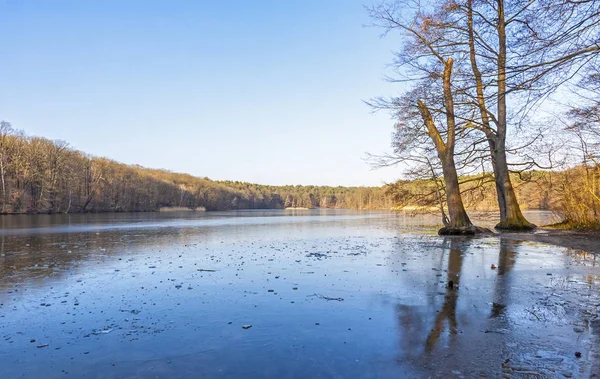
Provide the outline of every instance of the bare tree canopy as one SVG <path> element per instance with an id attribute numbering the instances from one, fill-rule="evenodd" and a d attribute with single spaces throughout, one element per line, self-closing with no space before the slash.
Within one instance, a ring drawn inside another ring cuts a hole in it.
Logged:
<path id="1" fill-rule="evenodd" d="M 395 82 L 413 84 L 412 89 L 395 98 L 378 98 L 370 103 L 372 107 L 390 109 L 403 126 L 410 115 L 404 104 L 409 99 L 419 98 L 431 110 L 457 120 L 453 128 L 457 146 L 462 146 L 456 153 L 458 162 L 468 167 L 485 170 L 486 165 L 480 162 L 484 142 L 495 180 L 501 222 L 496 227 L 503 229 L 530 229 L 535 227 L 524 218 L 511 180 L 511 167 L 534 167 L 545 168 L 534 154 L 514 154 L 540 143 L 546 130 L 532 130 L 529 116 L 555 91 L 588 66 L 598 60 L 600 49 L 598 27 L 600 23 L 600 1 L 540 0 L 448 0 L 441 2 L 427 2 L 408 0 L 390 0 L 367 8 L 374 24 L 383 29 L 384 33 L 397 32 L 402 36 L 403 46 L 395 54 L 391 67 L 395 75 L 388 80 Z M 418 133 L 412 132 L 396 133 L 403 137 L 395 141 L 396 153 L 410 151 L 420 155 Z M 449 109 L 449 98 L 439 87 L 445 61 L 453 59 L 453 72 L 450 86 L 453 101 Z M 507 138 L 518 133 L 520 147 L 511 146 Z M 518 159 L 508 162 L 511 154 Z M 449 125 L 442 132 L 450 133 Z"/>

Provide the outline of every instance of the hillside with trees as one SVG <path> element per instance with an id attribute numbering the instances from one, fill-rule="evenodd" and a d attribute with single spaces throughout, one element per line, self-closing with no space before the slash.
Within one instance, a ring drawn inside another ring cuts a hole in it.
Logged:
<path id="1" fill-rule="evenodd" d="M 383 188 L 369 187 L 287 186 L 273 186 L 230 181 L 216 181 L 185 174 L 122 164 L 106 158 L 95 157 L 73 149 L 65 141 L 53 141 L 40 137 L 31 137 L 17 131 L 7 122 L 1 122 L 0 130 L 0 213 L 61 213 L 94 212 L 155 211 L 165 207 L 203 208 L 207 210 L 305 208 L 390 208 L 393 204 Z"/>

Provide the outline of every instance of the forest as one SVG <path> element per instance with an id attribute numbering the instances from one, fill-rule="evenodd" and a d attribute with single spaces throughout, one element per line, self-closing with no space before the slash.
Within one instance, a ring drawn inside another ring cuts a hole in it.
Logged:
<path id="1" fill-rule="evenodd" d="M 368 187 L 286 186 L 273 186 L 230 181 L 216 181 L 185 174 L 122 164 L 109 159 L 94 157 L 71 148 L 65 141 L 53 141 L 45 138 L 27 136 L 22 132 L 14 130 L 9 122 L 1 122 L 0 130 L 0 213 L 61 213 L 94 212 L 156 211 L 164 207 L 180 207 L 210 210 L 305 208 L 327 208 L 380 209 L 392 207 L 391 199 L 382 188 Z"/>

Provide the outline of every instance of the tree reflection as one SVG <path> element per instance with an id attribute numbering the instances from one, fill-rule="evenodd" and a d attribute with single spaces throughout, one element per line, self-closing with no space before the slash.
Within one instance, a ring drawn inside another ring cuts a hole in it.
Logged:
<path id="1" fill-rule="evenodd" d="M 428 299 L 425 307 L 416 305 L 398 304 L 396 310 L 402 336 L 400 341 L 403 346 L 402 351 L 404 355 L 420 356 L 423 348 L 427 354 L 433 350 L 444 333 L 448 331 L 451 344 L 457 335 L 458 325 L 456 314 L 458 297 L 460 290 L 460 279 L 463 262 L 463 249 L 465 245 L 465 239 L 449 238 L 444 240 L 441 248 L 439 266 L 431 273 L 435 275 L 434 284 L 435 288 L 429 288 L 421 299 Z M 435 313 L 438 307 L 436 299 L 439 299 L 440 280 L 447 284 L 444 291 L 444 300 L 440 310 Z M 438 275 L 445 267 L 448 274 L 444 277 Z M 431 281 L 427 280 L 428 286 Z"/>
<path id="2" fill-rule="evenodd" d="M 445 329 L 446 323 L 452 340 L 457 333 L 456 308 L 459 293 L 460 273 L 462 268 L 463 258 L 462 252 L 455 240 L 450 240 L 450 249 L 448 257 L 448 270 L 446 292 L 444 298 L 444 302 L 434 321 L 433 327 L 428 335 L 425 344 L 425 348 L 426 352 L 431 352 L 434 348 L 442 333 Z"/>
<path id="3" fill-rule="evenodd" d="M 505 239 L 500 239 L 497 261 L 493 273 L 497 276 L 491 286 L 491 309 L 470 307 L 484 299 L 472 298 L 468 293 L 462 294 L 468 298 L 462 300 L 468 302 L 463 313 L 459 314 L 458 301 L 465 280 L 481 282 L 477 278 L 484 272 L 490 273 L 489 260 L 485 261 L 485 266 L 480 266 L 477 257 L 465 264 L 467 249 L 471 244 L 471 240 L 463 238 L 451 238 L 444 240 L 442 256 L 445 262 L 439 268 L 446 268 L 447 274 L 439 278 L 439 271 L 433 271 L 432 275 L 436 275 L 435 281 L 427 280 L 428 292 L 421 297 L 416 294 L 412 300 L 432 296 L 432 301 L 425 305 L 419 305 L 397 304 L 396 309 L 401 335 L 401 342 L 403 355 L 419 356 L 424 352 L 428 356 L 440 345 L 441 341 L 445 341 L 447 350 L 459 350 L 459 342 L 463 345 L 465 341 L 459 341 L 460 320 L 465 320 L 463 327 L 478 325 L 485 327 L 487 317 L 492 318 L 501 317 L 504 313 L 511 287 L 512 277 L 510 273 L 515 265 L 521 241 Z M 499 322 L 494 321 L 495 330 L 499 326 L 506 329 L 506 320 Z M 440 281 L 448 283 L 440 294 Z M 440 297 L 435 295 L 443 294 L 443 303 L 439 303 Z M 475 253 L 481 255 L 481 250 Z M 434 288 L 430 287 L 433 283 Z"/>
<path id="4" fill-rule="evenodd" d="M 493 318 L 501 316 L 504 312 L 510 292 L 511 277 L 509 274 L 515 264 L 517 255 L 517 248 L 521 245 L 521 241 L 501 238 L 497 267 L 497 272 L 498 276 L 494 290 L 494 298 L 491 309 L 490 317 Z"/>

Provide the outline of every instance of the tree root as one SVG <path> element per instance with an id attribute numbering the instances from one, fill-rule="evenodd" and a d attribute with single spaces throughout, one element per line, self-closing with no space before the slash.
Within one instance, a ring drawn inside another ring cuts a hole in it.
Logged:
<path id="1" fill-rule="evenodd" d="M 525 220 L 521 220 L 516 222 L 506 221 L 501 222 L 496 225 L 495 229 L 506 231 L 530 231 L 535 230 L 537 226 Z"/>
<path id="2" fill-rule="evenodd" d="M 490 229 L 479 227 L 472 225 L 468 226 L 462 227 L 457 227 L 447 226 L 442 228 L 438 231 L 438 235 L 458 235 L 456 236 L 465 235 L 489 234 L 494 233 Z"/>

